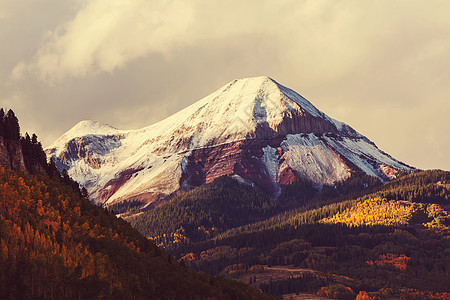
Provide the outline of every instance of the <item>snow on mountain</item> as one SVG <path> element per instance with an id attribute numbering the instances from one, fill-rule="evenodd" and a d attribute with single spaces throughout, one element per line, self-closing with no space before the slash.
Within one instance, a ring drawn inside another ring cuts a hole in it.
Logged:
<path id="1" fill-rule="evenodd" d="M 173 194 L 203 184 L 225 174 L 232 174 L 244 181 L 267 188 L 273 195 L 278 195 L 282 185 L 292 180 L 292 176 L 303 176 L 319 184 L 329 184 L 348 177 L 351 169 L 360 169 L 368 174 L 387 180 L 386 171 L 392 173 L 392 169 L 407 170 L 412 169 L 379 150 L 374 144 L 347 125 L 328 117 L 296 92 L 281 85 L 269 77 L 257 77 L 232 81 L 208 96 L 164 120 L 139 130 L 121 130 L 93 121 L 82 121 L 59 138 L 46 151 L 49 157 L 53 157 L 59 169 L 67 169 L 69 174 L 90 192 L 93 201 L 109 204 L 119 201 L 133 199 L 151 203 L 167 199 Z"/>
<path id="2" fill-rule="evenodd" d="M 88 135 L 108 135 L 118 134 L 119 130 L 109 125 L 90 120 L 81 121 L 55 141 L 49 148 L 54 148 L 62 144 L 66 143 L 74 138 L 83 136 Z"/>

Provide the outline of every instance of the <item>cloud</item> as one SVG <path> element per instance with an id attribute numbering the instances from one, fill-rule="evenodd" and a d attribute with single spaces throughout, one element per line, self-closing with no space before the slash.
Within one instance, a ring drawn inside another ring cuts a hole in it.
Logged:
<path id="1" fill-rule="evenodd" d="M 129 63 L 152 53 L 162 54 L 167 59 L 192 45 L 215 42 L 232 38 L 255 35 L 263 36 L 278 47 L 283 49 L 283 64 L 310 69 L 310 78 L 325 74 L 335 76 L 360 61 L 367 52 L 366 47 L 356 47 L 354 37 L 357 29 L 354 25 L 362 17 L 358 15 L 358 7 L 352 10 L 338 3 L 321 0 L 311 1 L 222 1 L 199 0 L 194 2 L 189 2 L 178 0 L 136 0 L 132 1 L 118 0 L 94 0 L 85 1 L 73 18 L 52 31 L 48 32 L 35 56 L 30 61 L 17 64 L 11 75 L 11 80 L 19 80 L 29 73 L 36 74 L 44 81 L 51 83 L 60 81 L 67 77 L 76 77 L 81 78 L 102 72 L 111 73 L 125 66 Z M 334 55 L 328 55 L 331 47 Z"/>
<path id="2" fill-rule="evenodd" d="M 67 76 L 82 77 L 101 71 L 110 72 L 122 67 L 128 62 L 144 56 L 151 52 L 169 53 L 171 49 L 177 45 L 177 37 L 182 36 L 192 19 L 191 9 L 182 1 L 156 0 L 152 1 L 140 0 L 131 1 L 117 0 L 94 0 L 85 2 L 73 19 L 59 26 L 53 31 L 48 33 L 37 53 L 30 63 L 19 63 L 12 72 L 12 79 L 16 80 L 22 78 L 26 72 L 37 73 L 42 80 L 49 82 L 59 81 Z"/>

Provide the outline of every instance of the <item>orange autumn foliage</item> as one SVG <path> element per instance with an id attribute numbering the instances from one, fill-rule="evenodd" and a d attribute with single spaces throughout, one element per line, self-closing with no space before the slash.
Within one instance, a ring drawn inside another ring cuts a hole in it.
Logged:
<path id="1" fill-rule="evenodd" d="M 79 191 L 66 184 L 58 177 L 52 179 L 44 175 L 31 175 L 0 168 L 0 299 L 147 299 L 162 299 L 186 297 L 187 299 L 204 298 L 230 298 L 230 294 L 241 295 L 240 299 L 251 299 L 266 298 L 262 294 L 242 284 L 231 284 L 227 280 L 197 273 L 174 261 L 151 241 L 140 234 L 127 223 L 101 207 L 91 204 L 88 199 L 82 197 Z"/>
<path id="2" fill-rule="evenodd" d="M 367 261 L 367 264 L 371 265 L 375 265 L 380 267 L 387 266 L 392 266 L 396 269 L 402 272 L 406 272 L 408 262 L 411 261 L 409 257 L 403 254 L 395 254 L 389 253 L 384 255 L 384 254 L 379 256 L 378 260 L 372 261 L 373 260 Z"/>

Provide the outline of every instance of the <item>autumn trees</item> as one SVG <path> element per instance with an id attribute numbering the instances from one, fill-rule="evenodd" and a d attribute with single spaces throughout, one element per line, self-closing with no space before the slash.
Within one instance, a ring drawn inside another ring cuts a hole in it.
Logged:
<path id="1" fill-rule="evenodd" d="M 5 299 L 14 298 L 18 295 L 25 298 L 89 299 L 94 298 L 109 298 L 132 299 L 133 297 L 154 299 L 171 297 L 191 299 L 212 297 L 234 299 L 258 299 L 265 296 L 253 289 L 242 284 L 225 279 L 202 275 L 186 268 L 132 228 L 129 224 L 101 207 L 91 204 L 88 199 L 81 197 L 79 192 L 59 178 L 50 179 L 45 175 L 30 175 L 0 168 L 0 298 Z"/>

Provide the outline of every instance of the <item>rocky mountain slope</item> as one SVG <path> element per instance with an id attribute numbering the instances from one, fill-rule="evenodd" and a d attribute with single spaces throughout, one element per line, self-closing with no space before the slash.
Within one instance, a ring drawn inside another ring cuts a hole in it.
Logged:
<path id="1" fill-rule="evenodd" d="M 82 121 L 63 135 L 46 150 L 48 156 L 53 158 L 60 170 L 66 169 L 71 177 L 77 181 L 89 191 L 92 200 L 109 205 L 126 200 L 135 200 L 157 204 L 175 194 L 212 181 L 216 178 L 231 173 L 237 180 L 257 186 L 276 197 L 284 185 L 290 183 L 297 176 L 306 178 L 317 184 L 330 184 L 348 178 L 352 170 L 361 170 L 384 181 L 395 175 L 396 170 L 411 170 L 411 168 L 378 149 L 376 145 L 347 125 L 330 118 L 315 107 L 307 100 L 294 91 L 281 85 L 269 77 L 257 77 L 232 81 L 208 96 L 164 120 L 140 130 L 121 130 L 93 121 Z"/>

